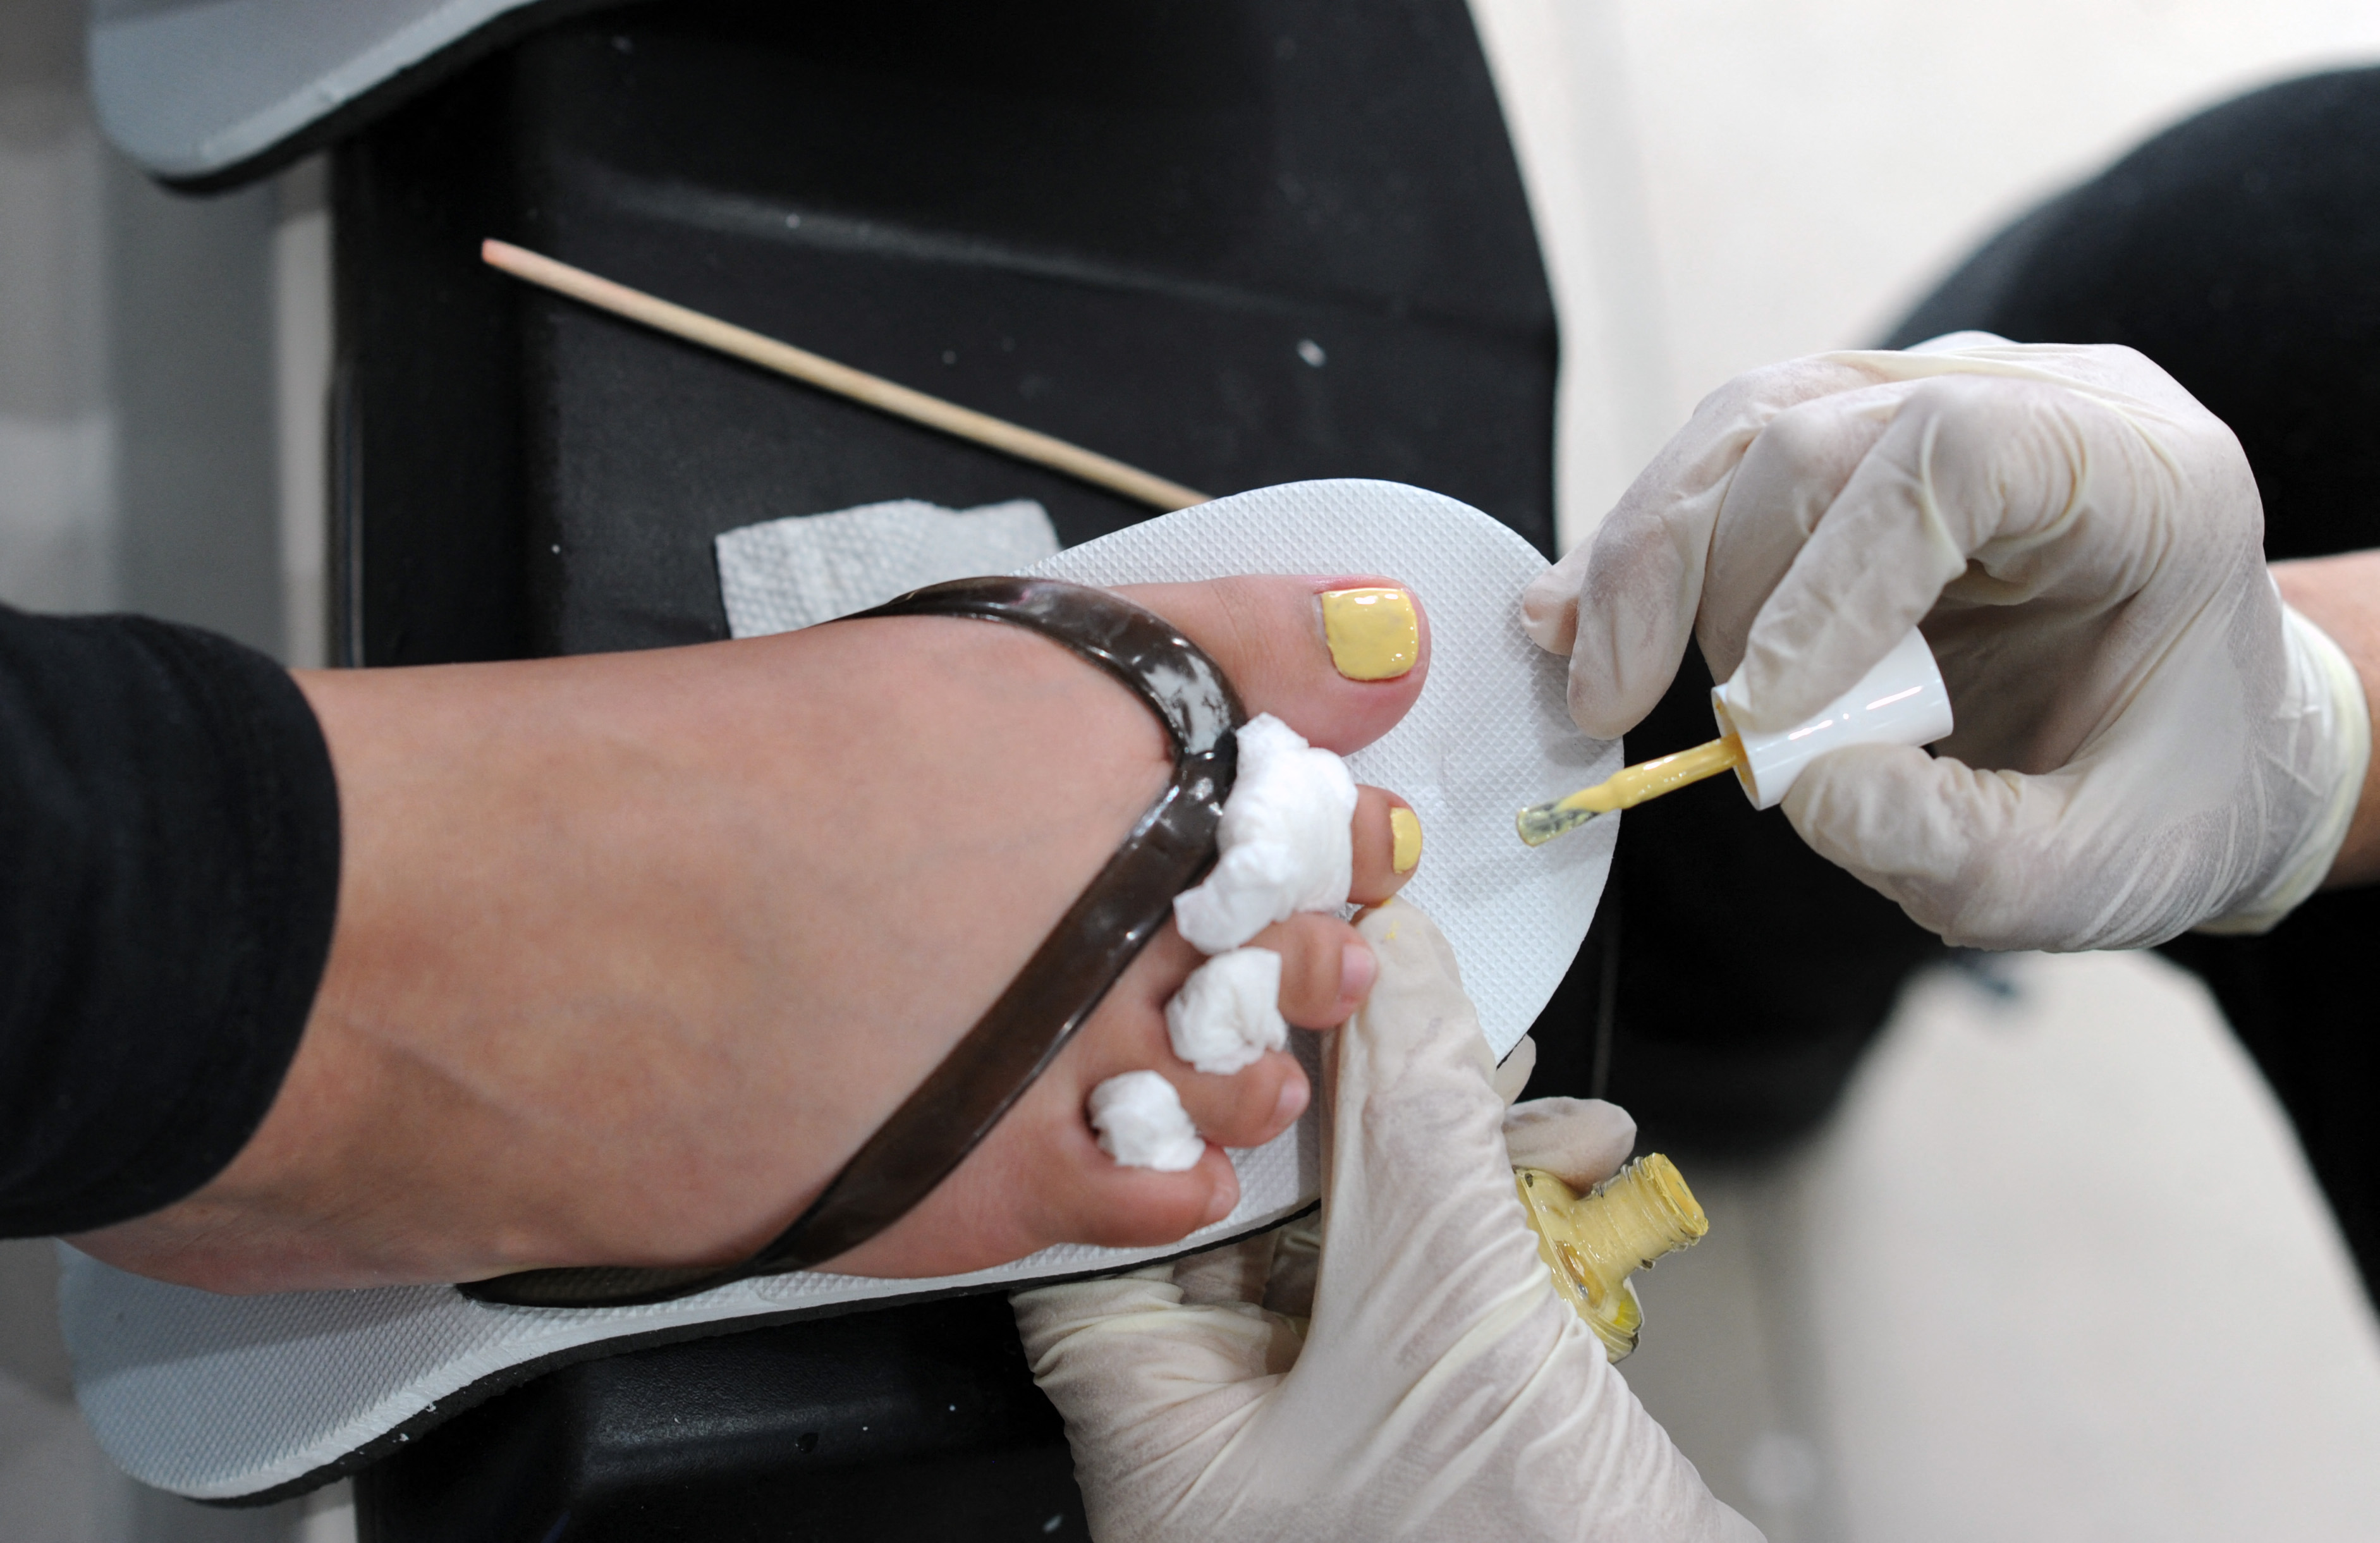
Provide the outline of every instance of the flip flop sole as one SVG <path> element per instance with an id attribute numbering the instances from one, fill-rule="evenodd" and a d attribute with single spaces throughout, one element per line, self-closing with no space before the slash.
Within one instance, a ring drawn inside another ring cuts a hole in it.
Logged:
<path id="1" fill-rule="evenodd" d="M 993 1270 L 933 1280 L 868 1279 L 810 1271 L 759 1276 L 657 1305 L 570 1311 L 472 1302 L 449 1286 L 425 1286 L 235 1298 L 145 1281 L 67 1250 L 60 1302 L 83 1413 L 109 1456 L 139 1481 L 197 1499 L 252 1500 L 305 1488 L 360 1466 L 474 1403 L 557 1366 L 648 1344 L 894 1303 L 1102 1274 L 1199 1250 L 1272 1226 L 1312 1205 L 1319 1185 L 1319 1130 L 1313 1113 L 1264 1148 L 1232 1152 L 1243 1196 L 1232 1215 L 1171 1245 L 1130 1251 L 1066 1244 Z M 1545 1007 L 1588 929 L 1608 870 L 1618 820 L 1532 852 L 1512 835 L 1514 809 L 1600 780 L 1621 766 L 1620 742 L 1585 740 L 1567 721 L 1563 662 L 1535 649 L 1518 626 L 1516 596 L 1545 559 L 1507 528 L 1453 499 L 1395 483 L 1343 480 L 1288 484 L 1218 500 L 1075 547 L 1035 567 L 1036 574 L 1094 585 L 1193 580 L 1240 573 L 1381 574 L 1410 583 L 1429 605 L 1433 652 L 1429 686 L 1395 731 L 1348 759 L 1358 780 L 1394 789 L 1413 802 L 1427 832 L 1428 853 L 1402 893 L 1432 914 L 1455 947 L 1493 1049 L 1507 1052 Z M 1318 1036 L 1293 1036 L 1313 1076 Z"/>

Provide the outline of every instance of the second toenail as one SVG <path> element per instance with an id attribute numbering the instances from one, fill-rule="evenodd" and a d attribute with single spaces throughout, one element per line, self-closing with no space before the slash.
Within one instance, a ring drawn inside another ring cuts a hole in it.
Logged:
<path id="1" fill-rule="evenodd" d="M 1349 943 L 1342 947 L 1342 974 L 1340 999 L 1342 1002 L 1360 1002 L 1366 995 L 1377 976 L 1378 970 L 1376 959 L 1368 948 L 1359 943 Z"/>
<path id="2" fill-rule="evenodd" d="M 1336 668 L 1346 678 L 1361 681 L 1390 680 L 1409 673 L 1418 661 L 1418 621 L 1410 595 L 1399 587 L 1365 587 L 1322 592 L 1320 598 L 1326 639 Z"/>
<path id="3" fill-rule="evenodd" d="M 1403 874 L 1412 871 L 1421 857 L 1423 846 L 1422 829 L 1416 814 L 1410 808 L 1395 807 L 1390 812 L 1391 841 L 1391 866 L 1394 872 Z"/>
<path id="4" fill-rule="evenodd" d="M 1310 1099 L 1310 1091 L 1304 1078 L 1300 1076 L 1291 1078 L 1284 1083 L 1281 1090 L 1273 1118 L 1273 1125 L 1276 1130 L 1286 1126 L 1304 1112 Z"/>

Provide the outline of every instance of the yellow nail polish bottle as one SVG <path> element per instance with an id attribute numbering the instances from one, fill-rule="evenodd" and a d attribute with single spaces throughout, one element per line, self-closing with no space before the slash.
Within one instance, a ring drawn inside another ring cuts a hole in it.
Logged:
<path id="1" fill-rule="evenodd" d="M 1690 1246 L 1708 1232 L 1707 1219 L 1673 1163 L 1658 1152 L 1636 1160 L 1583 1197 L 1554 1174 L 1539 1169 L 1515 1169 L 1516 1187 L 1557 1289 L 1602 1342 L 1609 1361 L 1618 1362 L 1635 1350 L 1644 1317 L 1629 1276 L 1670 1253 Z"/>

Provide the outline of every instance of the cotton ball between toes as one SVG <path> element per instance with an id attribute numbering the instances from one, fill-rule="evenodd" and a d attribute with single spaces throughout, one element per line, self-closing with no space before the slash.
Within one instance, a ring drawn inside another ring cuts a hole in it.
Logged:
<path id="1" fill-rule="evenodd" d="M 1100 1146 L 1119 1165 L 1181 1172 L 1198 1164 L 1206 1148 L 1172 1084 L 1155 1071 L 1141 1070 L 1122 1074 L 1099 1083 L 1088 1096 L 1088 1112 Z"/>
<path id="2" fill-rule="evenodd" d="M 1174 1053 L 1202 1074 L 1232 1075 L 1257 1062 L 1266 1052 L 1284 1048 L 1288 1029 L 1278 1005 L 1282 968 L 1281 954 L 1262 948 L 1241 948 L 1217 955 L 1194 971 L 1166 1007 L 1166 1020 Z"/>
<path id="3" fill-rule="evenodd" d="M 1341 757 L 1315 747 L 1270 714 L 1260 714 L 1237 731 L 1238 772 L 1219 826 L 1220 860 L 1203 883 L 1175 897 L 1175 917 L 1182 936 L 1203 953 L 1220 955 L 1245 943 L 1266 927 L 1302 911 L 1334 911 L 1346 901 L 1352 883 L 1352 820 L 1357 797 L 1355 785 Z"/>

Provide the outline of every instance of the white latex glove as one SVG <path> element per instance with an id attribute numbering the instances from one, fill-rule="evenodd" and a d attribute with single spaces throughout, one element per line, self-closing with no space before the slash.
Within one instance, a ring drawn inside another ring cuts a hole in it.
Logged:
<path id="1" fill-rule="evenodd" d="M 1258 1306 L 1274 1269 L 1272 1236 L 1119 1278 L 1026 1291 L 1014 1298 L 1025 1346 L 1040 1384 L 1064 1416 L 1094 1537 L 1113 1543 L 1374 1542 L 1396 1537 L 1506 1543 L 1543 1539 L 1757 1539 L 1757 1530 L 1716 1500 L 1607 1362 L 1601 1346 L 1556 1294 L 1513 1191 L 1500 1096 L 1490 1085 L 1480 1031 L 1442 934 L 1414 906 L 1391 901 L 1357 923 L 1380 963 L 1368 1003 L 1333 1040 L 1323 1075 L 1328 1116 L 1320 1264 L 1308 1330 Z M 1609 1107 L 1563 1100 L 1588 1147 L 1613 1135 Z"/>
<path id="2" fill-rule="evenodd" d="M 1921 618 L 1948 683 L 1959 726 L 1935 759 L 1917 749 L 1864 746 L 1819 758 L 1783 802 L 1802 837 L 1953 943 L 1993 948 L 2078 949 L 2148 945 L 2204 923 L 2237 931 L 2265 929 L 2319 885 L 2345 836 L 2369 754 L 2369 713 L 2351 665 L 2333 642 L 2281 604 L 2263 561 L 2261 503 L 2245 456 L 2230 431 L 2146 358 L 2123 346 L 2015 346 L 1982 334 L 1960 334 L 1907 352 L 1830 353 L 1745 374 L 1708 397 L 1587 543 L 1528 587 L 1524 621 L 1541 646 L 1571 654 L 1571 711 L 1586 733 L 1608 738 L 1633 726 L 1662 695 L 1693 632 L 1716 674 L 1735 679 L 1751 727 L 1787 728 L 1848 688 Z"/>

